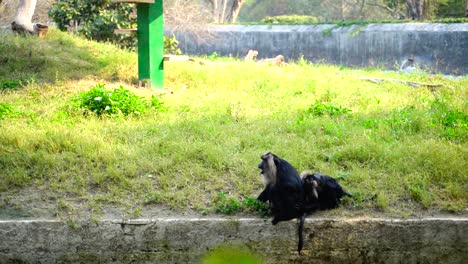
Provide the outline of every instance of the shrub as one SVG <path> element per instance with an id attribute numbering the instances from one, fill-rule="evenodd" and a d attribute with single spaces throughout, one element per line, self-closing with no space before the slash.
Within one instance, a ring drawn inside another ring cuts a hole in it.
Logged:
<path id="1" fill-rule="evenodd" d="M 85 110 L 85 112 L 92 112 L 99 116 L 104 114 L 115 115 L 122 115 L 127 116 L 131 114 L 139 115 L 147 110 L 148 104 L 143 98 L 138 96 L 121 86 L 118 88 L 111 91 L 105 88 L 105 85 L 99 84 L 90 90 L 91 91 L 81 93 L 75 100 L 75 104 L 80 108 Z"/>

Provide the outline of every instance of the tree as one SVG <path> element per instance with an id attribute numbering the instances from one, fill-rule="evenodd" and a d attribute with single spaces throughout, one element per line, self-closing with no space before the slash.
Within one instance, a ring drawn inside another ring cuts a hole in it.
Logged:
<path id="1" fill-rule="evenodd" d="M 214 22 L 219 23 L 230 22 L 234 22 L 236 21 L 240 11 L 244 2 L 243 0 L 204 0 L 205 3 L 209 5 L 211 10 Z"/>

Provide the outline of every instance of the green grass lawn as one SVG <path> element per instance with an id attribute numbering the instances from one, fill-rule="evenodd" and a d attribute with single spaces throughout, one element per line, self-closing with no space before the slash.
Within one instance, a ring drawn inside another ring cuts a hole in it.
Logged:
<path id="1" fill-rule="evenodd" d="M 211 214 L 216 212 L 256 214 L 246 210 L 247 197 L 256 197 L 264 187 L 257 168 L 262 153 L 270 151 L 289 161 L 298 171 L 310 170 L 334 176 L 357 199 L 346 201 L 342 208 L 334 211 L 354 214 L 373 213 L 402 216 L 451 212 L 466 214 L 468 195 L 468 143 L 468 77 L 457 79 L 423 73 L 401 74 L 374 69 L 359 70 L 297 61 L 282 67 L 255 64 L 227 58 L 199 58 L 205 62 L 170 62 L 165 64 L 165 92 L 137 87 L 137 58 L 136 54 L 52 30 L 45 39 L 25 38 L 2 34 L 0 40 L 0 210 L 27 210 L 27 204 L 49 204 L 48 210 L 57 216 L 75 215 L 73 207 L 79 205 L 98 217 L 107 206 L 127 208 L 130 215 L 135 217 L 151 206 L 162 206 L 180 212 L 190 211 Z M 102 83 L 109 91 L 122 86 L 149 102 L 155 98 L 163 104 L 129 116 L 85 113 L 76 103 L 78 96 Z M 403 83 L 393 82 L 371 83 L 363 78 L 384 78 L 444 85 L 433 90 L 423 87 L 415 88 Z"/>

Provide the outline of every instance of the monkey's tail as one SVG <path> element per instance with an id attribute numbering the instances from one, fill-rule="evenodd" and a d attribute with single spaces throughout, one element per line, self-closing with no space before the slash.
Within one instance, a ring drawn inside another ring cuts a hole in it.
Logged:
<path id="1" fill-rule="evenodd" d="M 301 251 L 303 247 L 303 231 L 304 223 L 306 216 L 306 215 L 304 212 L 300 217 L 299 221 L 298 232 L 298 254 L 301 255 Z"/>

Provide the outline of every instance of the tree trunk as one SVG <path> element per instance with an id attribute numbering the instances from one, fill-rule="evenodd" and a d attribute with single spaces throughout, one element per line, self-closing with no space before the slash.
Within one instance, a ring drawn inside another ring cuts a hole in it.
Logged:
<path id="1" fill-rule="evenodd" d="M 226 21 L 228 21 L 232 23 L 236 22 L 243 4 L 243 0 L 234 0 L 230 9 L 230 11 L 227 15 L 227 17 Z"/>
<path id="2" fill-rule="evenodd" d="M 465 3 L 465 17 L 468 17 L 468 0 L 466 0 Z"/>
<path id="3" fill-rule="evenodd" d="M 421 20 L 422 18 L 422 5 L 421 0 L 406 0 L 407 5 L 408 9 L 409 16 L 414 20 Z"/>
<path id="4" fill-rule="evenodd" d="M 219 23 L 230 22 L 234 22 L 236 21 L 240 11 L 243 4 L 243 0 L 208 0 L 208 1 L 211 5 L 211 6 L 213 17 L 214 22 Z"/>
<path id="5" fill-rule="evenodd" d="M 35 31 L 34 26 L 31 20 L 33 16 L 35 9 L 37 1 L 38 0 L 20 0 L 14 19 L 12 23 L 12 29 L 17 32 L 27 32 L 34 35 Z"/>

